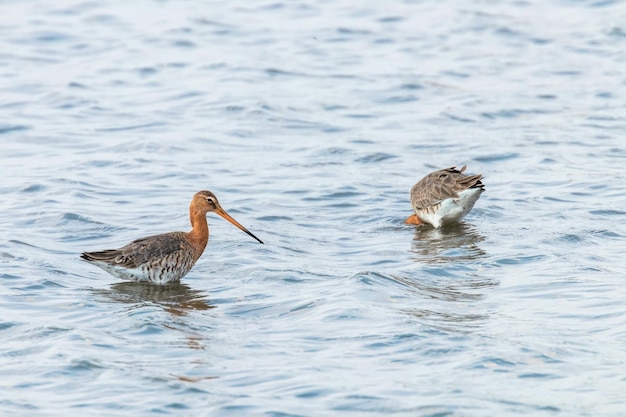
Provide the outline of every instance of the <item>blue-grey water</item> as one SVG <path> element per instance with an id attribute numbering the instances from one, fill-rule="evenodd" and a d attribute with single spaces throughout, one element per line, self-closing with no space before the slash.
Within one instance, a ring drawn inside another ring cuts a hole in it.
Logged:
<path id="1" fill-rule="evenodd" d="M 485 416 L 624 416 L 626 409 L 626 3 L 620 0 L 422 1 L 83 1 L 6 0 L 0 3 L 0 415 L 5 416 Z M 192 194 L 205 188 L 214 192 L 226 210 L 264 241 L 263 246 L 215 215 L 209 214 L 211 237 L 205 254 L 180 285 L 163 287 L 124 282 L 78 259 L 81 251 L 117 247 L 149 234 L 190 229 L 187 210 Z M 431 170 L 467 164 L 470 173 L 483 173 L 486 191 L 463 223 L 443 230 L 407 226 L 410 187 Z"/>

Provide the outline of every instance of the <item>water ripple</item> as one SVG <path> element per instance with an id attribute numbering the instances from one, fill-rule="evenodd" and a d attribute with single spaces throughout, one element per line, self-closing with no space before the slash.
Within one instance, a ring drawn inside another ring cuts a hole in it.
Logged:
<path id="1" fill-rule="evenodd" d="M 60 2 L 2 2 L 0 14 L 12 17 L 0 26 L 2 85 L 0 236 L 0 315 L 3 415 L 111 414 L 112 410 L 134 415 L 173 414 L 310 416 L 315 415 L 622 415 L 626 382 L 620 373 L 626 336 L 624 252 L 623 132 L 626 124 L 621 105 L 624 32 L 615 19 L 622 14 L 622 2 L 492 2 L 488 6 L 453 0 L 449 2 L 222 2 L 210 10 L 196 2 Z M 211 238 L 205 253 L 181 284 L 163 287 L 123 282 L 80 260 L 81 251 L 119 246 L 142 236 L 190 228 L 187 205 L 199 189 L 212 189 L 231 214 L 267 243 L 260 246 L 214 214 L 209 215 Z M 440 229 L 402 224 L 411 211 L 408 191 L 427 171 L 462 164 L 485 176 L 487 191 L 460 225 Z"/>

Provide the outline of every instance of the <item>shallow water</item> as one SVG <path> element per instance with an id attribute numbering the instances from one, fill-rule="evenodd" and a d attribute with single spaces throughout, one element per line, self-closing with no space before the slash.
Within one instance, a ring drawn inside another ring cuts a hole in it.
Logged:
<path id="1" fill-rule="evenodd" d="M 135 2 L 7 1 L 0 4 L 0 278 L 0 414 L 49 416 L 86 415 L 257 415 L 280 416 L 361 415 L 454 416 L 515 415 L 620 416 L 626 412 L 625 211 L 624 173 L 626 6 L 619 1 L 415 2 L 208 2 L 143 0 Z M 180 285 L 163 287 L 123 282 L 78 259 L 81 251 L 115 247 L 149 234 L 188 229 L 187 208 L 192 194 L 203 188 L 214 191 L 225 209 L 266 243 L 262 246 L 215 215 L 209 215 L 211 239 L 203 257 Z M 411 185 L 433 169 L 466 164 L 470 173 L 483 173 L 487 190 L 463 224 L 438 230 L 405 226 Z"/>

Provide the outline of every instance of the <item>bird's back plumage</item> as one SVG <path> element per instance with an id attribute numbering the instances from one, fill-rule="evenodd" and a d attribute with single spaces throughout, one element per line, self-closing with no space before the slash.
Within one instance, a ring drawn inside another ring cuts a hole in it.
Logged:
<path id="1" fill-rule="evenodd" d="M 120 248 L 100 251 L 82 253 L 81 258 L 92 263 L 119 278 L 140 281 L 148 281 L 160 283 L 179 281 L 193 266 L 200 255 L 190 242 L 185 237 L 185 232 L 172 232 L 138 239 Z"/>

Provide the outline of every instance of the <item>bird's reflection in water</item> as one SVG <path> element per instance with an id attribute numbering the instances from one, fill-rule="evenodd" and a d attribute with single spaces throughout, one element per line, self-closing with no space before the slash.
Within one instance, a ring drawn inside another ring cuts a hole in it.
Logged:
<path id="1" fill-rule="evenodd" d="M 421 297 L 423 301 L 416 306 L 404 310 L 412 319 L 438 330 L 466 333 L 479 329 L 489 316 L 487 311 L 478 307 L 488 288 L 499 285 L 498 281 L 472 273 L 468 276 L 468 270 L 477 270 L 481 268 L 479 260 L 488 254 L 478 245 L 486 238 L 473 226 L 464 222 L 445 226 L 438 229 L 427 226 L 420 226 L 416 228 L 410 251 L 410 259 L 429 266 L 422 271 L 428 275 L 419 278 L 394 276 L 397 281 L 404 284 Z"/>
<path id="2" fill-rule="evenodd" d="M 417 226 L 412 244 L 411 251 L 415 256 L 411 258 L 416 261 L 432 264 L 437 264 L 460 261 L 471 261 L 476 260 L 486 255 L 485 251 L 480 248 L 478 244 L 486 238 L 476 230 L 474 226 L 462 223 L 448 225 L 438 229 L 427 226 Z"/>
<path id="3" fill-rule="evenodd" d="M 182 318 L 192 311 L 202 311 L 211 309 L 215 307 L 209 303 L 204 292 L 190 288 L 188 285 L 178 283 L 165 285 L 158 285 L 140 282 L 122 281 L 111 285 L 109 289 L 95 290 L 97 294 L 104 296 L 110 301 L 137 306 L 157 305 L 176 318 Z M 206 335 L 191 329 L 187 320 L 167 320 L 160 325 L 170 330 L 183 333 L 187 347 L 194 350 L 205 350 L 205 345 Z"/>
<path id="4" fill-rule="evenodd" d="M 186 285 L 180 283 L 164 285 L 156 285 L 148 283 L 128 281 L 112 284 L 109 290 L 101 290 L 100 293 L 105 295 L 110 299 L 114 301 L 123 303 L 140 304 L 152 303 L 161 307 L 166 311 L 176 316 L 186 316 L 190 310 L 208 310 L 215 307 L 209 304 L 206 298 L 206 294 L 201 291 L 193 289 Z"/>

